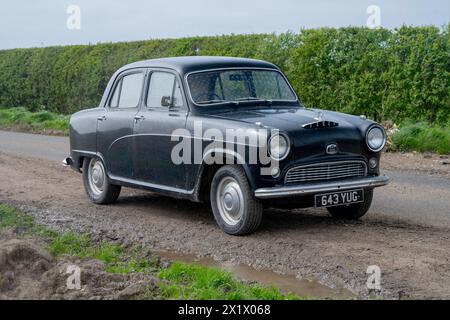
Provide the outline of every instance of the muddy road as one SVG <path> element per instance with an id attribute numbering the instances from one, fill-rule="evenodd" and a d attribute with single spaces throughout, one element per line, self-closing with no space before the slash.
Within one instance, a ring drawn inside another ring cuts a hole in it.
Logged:
<path id="1" fill-rule="evenodd" d="M 116 204 L 108 206 L 93 205 L 85 197 L 80 174 L 61 166 L 60 162 L 68 153 L 67 138 L 32 135 L 0 131 L 0 201 L 19 205 L 39 221 L 59 230 L 71 230 L 90 233 L 97 237 L 112 239 L 127 244 L 138 242 L 155 251 L 176 252 L 211 258 L 236 265 L 245 265 L 318 281 L 325 285 L 339 290 L 344 288 L 363 298 L 370 293 L 366 286 L 368 265 L 378 265 L 381 269 L 381 295 L 386 298 L 450 298 L 450 166 L 447 159 L 436 156 L 385 154 L 383 160 L 384 172 L 392 177 L 393 181 L 388 187 L 376 189 L 374 205 L 368 215 L 356 222 L 331 220 L 325 210 L 305 209 L 292 211 L 267 209 L 260 231 L 247 237 L 234 237 L 224 234 L 216 227 L 212 216 L 205 206 L 125 188 Z"/>

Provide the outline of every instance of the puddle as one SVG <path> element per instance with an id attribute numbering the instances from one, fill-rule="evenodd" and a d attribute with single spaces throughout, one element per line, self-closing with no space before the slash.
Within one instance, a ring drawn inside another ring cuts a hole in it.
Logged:
<path id="1" fill-rule="evenodd" d="M 275 286 L 285 293 L 291 293 L 303 296 L 309 296 L 314 298 L 325 299 L 329 298 L 334 299 L 339 299 L 348 298 L 354 296 L 351 292 L 345 289 L 334 289 L 321 284 L 317 282 L 303 279 L 299 279 L 294 275 L 287 275 L 279 274 L 270 270 L 256 269 L 247 265 L 238 265 L 224 261 L 217 261 L 210 257 L 200 258 L 192 254 L 187 254 L 176 252 L 168 252 L 162 251 L 155 253 L 165 259 L 189 263 L 196 263 L 203 266 L 216 267 L 233 273 L 239 279 L 246 281 L 254 281 L 267 286 Z"/>

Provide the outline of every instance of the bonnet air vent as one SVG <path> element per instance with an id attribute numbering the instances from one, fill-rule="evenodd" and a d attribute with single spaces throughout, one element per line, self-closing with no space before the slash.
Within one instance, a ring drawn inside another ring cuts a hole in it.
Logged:
<path id="1" fill-rule="evenodd" d="M 307 129 L 326 128 L 335 127 L 339 126 L 339 124 L 335 122 L 331 121 L 316 121 L 318 122 L 309 123 L 302 126 L 303 128 Z"/>

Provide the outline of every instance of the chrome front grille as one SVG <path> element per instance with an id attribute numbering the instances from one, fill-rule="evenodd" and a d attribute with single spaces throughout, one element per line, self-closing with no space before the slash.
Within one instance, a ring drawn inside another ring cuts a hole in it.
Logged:
<path id="1" fill-rule="evenodd" d="M 362 177 L 367 175 L 367 167 L 364 161 L 341 161 L 337 162 L 331 162 L 319 163 L 295 167 L 288 170 L 285 179 L 285 183 L 289 184 L 310 182 L 321 181 L 325 181 L 358 177 Z"/>

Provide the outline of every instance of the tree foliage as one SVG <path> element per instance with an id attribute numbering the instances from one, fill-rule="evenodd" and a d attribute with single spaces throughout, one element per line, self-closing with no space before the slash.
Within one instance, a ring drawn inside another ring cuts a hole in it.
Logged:
<path id="1" fill-rule="evenodd" d="M 337 110 L 354 114 L 364 114 L 376 120 L 390 119 L 396 121 L 408 119 L 429 121 L 436 123 L 450 123 L 450 25 L 445 28 L 427 27 L 404 27 L 394 30 L 352 27 L 335 29 L 329 28 L 302 30 L 298 33 L 239 35 L 154 40 L 131 42 L 24 49 L 0 50 L 0 107 L 24 106 L 33 111 L 45 110 L 67 114 L 98 104 L 108 81 L 114 71 L 123 65 L 135 61 L 163 57 L 201 54 L 246 57 L 267 60 L 276 64 L 286 73 L 304 104 L 309 107 Z"/>

